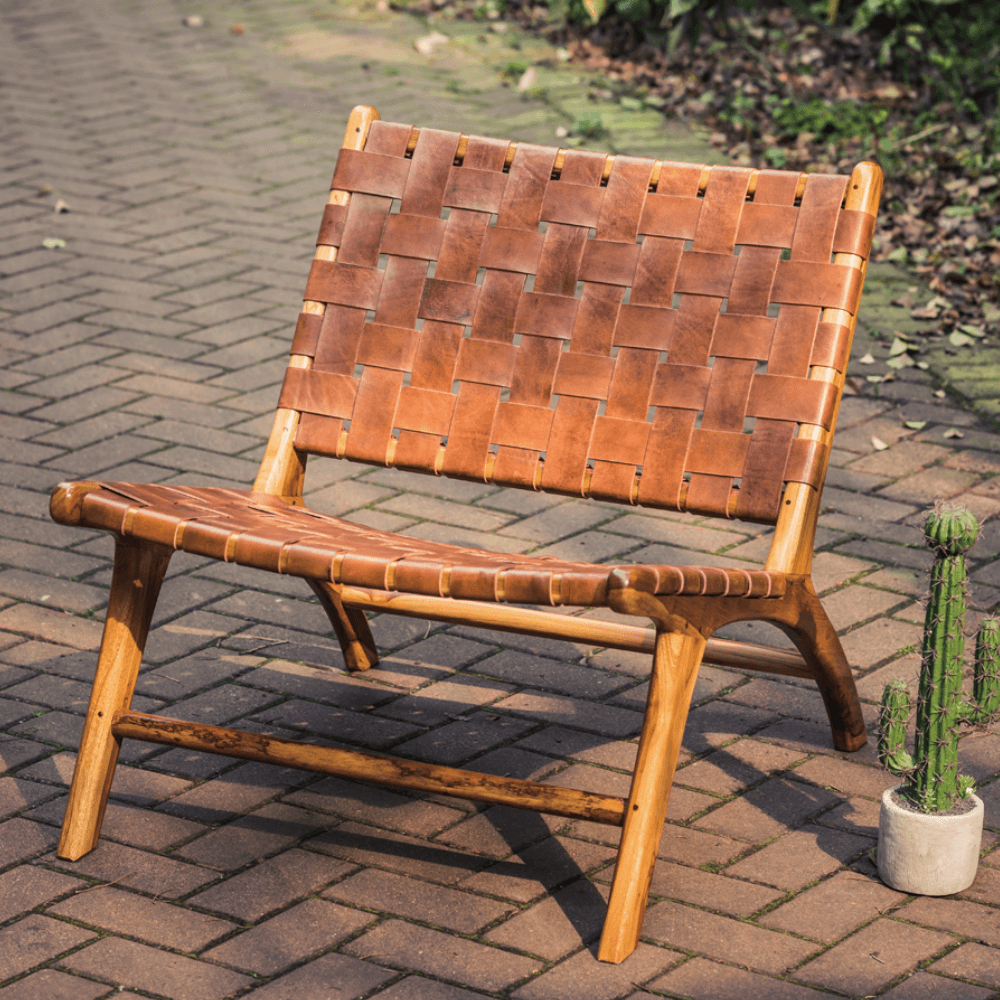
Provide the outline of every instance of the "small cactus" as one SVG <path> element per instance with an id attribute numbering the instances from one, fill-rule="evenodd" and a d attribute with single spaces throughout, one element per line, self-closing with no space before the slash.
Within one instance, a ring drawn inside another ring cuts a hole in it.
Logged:
<path id="1" fill-rule="evenodd" d="M 1000 620 L 984 621 L 977 637 L 973 700 L 966 703 L 962 693 L 966 580 L 965 554 L 978 537 L 978 522 L 967 509 L 938 504 L 925 524 L 925 538 L 937 555 L 931 570 L 930 598 L 925 619 L 916 719 L 916 741 L 913 755 L 905 750 L 906 723 L 911 701 L 905 682 L 897 680 L 885 686 L 879 714 L 879 759 L 890 772 L 905 779 L 905 795 L 914 805 L 926 812 L 948 811 L 973 790 L 973 779 L 958 773 L 957 748 L 959 723 L 963 720 L 984 724 L 1000 715 Z"/>

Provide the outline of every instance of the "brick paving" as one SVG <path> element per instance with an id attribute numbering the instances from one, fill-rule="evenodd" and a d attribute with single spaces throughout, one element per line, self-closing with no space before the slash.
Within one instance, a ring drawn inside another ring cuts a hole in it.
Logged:
<path id="1" fill-rule="evenodd" d="M 67 476 L 247 486 L 263 450 L 330 170 L 349 107 L 373 102 L 388 118 L 547 142 L 578 119 L 599 117 L 614 149 L 681 160 L 713 157 L 702 138 L 649 112 L 586 98 L 589 85 L 549 47 L 487 22 L 435 22 L 452 40 L 431 60 L 412 48 L 429 25 L 370 3 L 154 0 L 0 2 L 0 433 L 5 451 L 0 506 L 0 1000 L 97 1000 L 102 997 L 433 1000 L 681 997 L 806 999 L 827 996 L 987 1000 L 1000 991 L 1000 737 L 970 732 L 961 751 L 988 807 L 983 863 L 976 883 L 958 898 L 915 899 L 882 886 L 871 863 L 880 792 L 891 783 L 870 745 L 853 756 L 833 752 L 817 693 L 805 682 L 705 666 L 698 683 L 640 949 L 618 968 L 594 961 L 618 834 L 607 827 L 356 785 L 340 779 L 126 743 L 99 848 L 74 864 L 53 855 L 110 585 L 110 539 L 48 521 L 47 492 Z M 634 654 L 404 619 L 372 619 L 383 662 L 363 678 L 349 677 L 320 607 L 300 583 L 180 554 L 172 561 L 136 694 L 143 710 L 295 736 L 303 727 L 348 744 L 622 795 L 633 763 L 649 664 Z M 912 321 L 893 301 L 914 279 L 890 265 L 873 265 L 817 537 L 816 578 L 857 673 L 868 722 L 887 679 L 915 680 L 927 554 L 918 529 L 925 505 L 941 495 L 968 503 L 986 524 L 972 559 L 973 600 L 980 611 L 1000 604 L 1000 435 L 943 383 L 962 389 L 966 361 L 935 355 L 931 370 L 887 365 L 890 334 Z M 367 524 L 446 541 L 598 559 L 672 559 L 730 566 L 759 565 L 769 539 L 758 525 L 723 525 L 315 459 L 306 486 L 311 505 Z M 537 62 L 537 87 L 523 94 L 501 82 Z M 783 641 L 757 622 L 729 628 L 732 637 Z M 200 29 L 181 24 L 192 13 L 206 16 Z"/>

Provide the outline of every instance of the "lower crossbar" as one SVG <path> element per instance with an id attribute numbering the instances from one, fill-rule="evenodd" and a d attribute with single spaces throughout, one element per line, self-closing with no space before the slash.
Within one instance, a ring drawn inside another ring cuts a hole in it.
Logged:
<path id="1" fill-rule="evenodd" d="M 472 625 L 481 625 L 494 630 L 587 643 L 602 647 L 652 654 L 655 647 L 655 630 L 646 627 L 536 610 L 518 606 L 370 590 L 344 586 L 340 592 L 344 605 L 409 617 Z M 816 676 L 796 650 L 712 637 L 708 639 L 703 661 L 708 664 L 812 679 Z"/>
<path id="2" fill-rule="evenodd" d="M 324 773 L 366 782 L 404 788 L 618 826 L 623 824 L 625 803 L 622 799 L 519 779 L 498 777 L 487 774 L 363 752 L 314 745 L 227 728 L 198 724 L 135 712 L 115 713 L 112 729 L 115 736 Z"/>

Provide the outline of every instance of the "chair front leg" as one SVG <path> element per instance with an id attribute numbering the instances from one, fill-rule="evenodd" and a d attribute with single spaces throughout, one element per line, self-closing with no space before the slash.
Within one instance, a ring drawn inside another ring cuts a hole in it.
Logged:
<path id="1" fill-rule="evenodd" d="M 665 820 L 669 796 L 693 690 L 707 639 L 691 626 L 668 632 L 658 622 L 654 659 L 638 753 L 625 818 L 609 905 L 598 955 L 601 961 L 619 963 L 632 953 L 638 943 L 654 866 Z"/>
<path id="2" fill-rule="evenodd" d="M 60 858 L 76 860 L 94 848 L 97 844 L 121 743 L 112 732 L 114 714 L 129 708 L 156 601 L 173 550 L 168 547 L 118 536 L 116 540 L 115 563 L 103 639 L 85 725 L 57 853 Z"/>

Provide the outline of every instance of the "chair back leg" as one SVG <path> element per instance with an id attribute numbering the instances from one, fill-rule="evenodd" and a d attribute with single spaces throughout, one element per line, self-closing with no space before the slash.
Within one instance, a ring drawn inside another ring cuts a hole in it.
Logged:
<path id="1" fill-rule="evenodd" d="M 636 948 L 642 926 L 651 878 L 664 825 L 669 797 L 689 708 L 699 668 L 706 645 L 706 638 L 692 626 L 676 631 L 667 631 L 658 623 L 655 650 L 644 719 L 609 904 L 598 956 L 601 961 L 620 963 Z"/>
<path id="2" fill-rule="evenodd" d="M 336 587 L 326 581 L 309 580 L 310 586 L 320 601 L 330 621 L 341 647 L 347 668 L 352 671 L 362 671 L 378 665 L 379 659 L 377 649 L 364 610 L 360 608 L 345 606 Z"/>
<path id="3" fill-rule="evenodd" d="M 94 848 L 97 844 L 121 743 L 111 732 L 115 713 L 127 710 L 130 705 L 153 613 L 172 550 L 164 545 L 117 537 L 113 577 L 101 650 L 57 854 L 63 859 L 76 860 Z"/>

